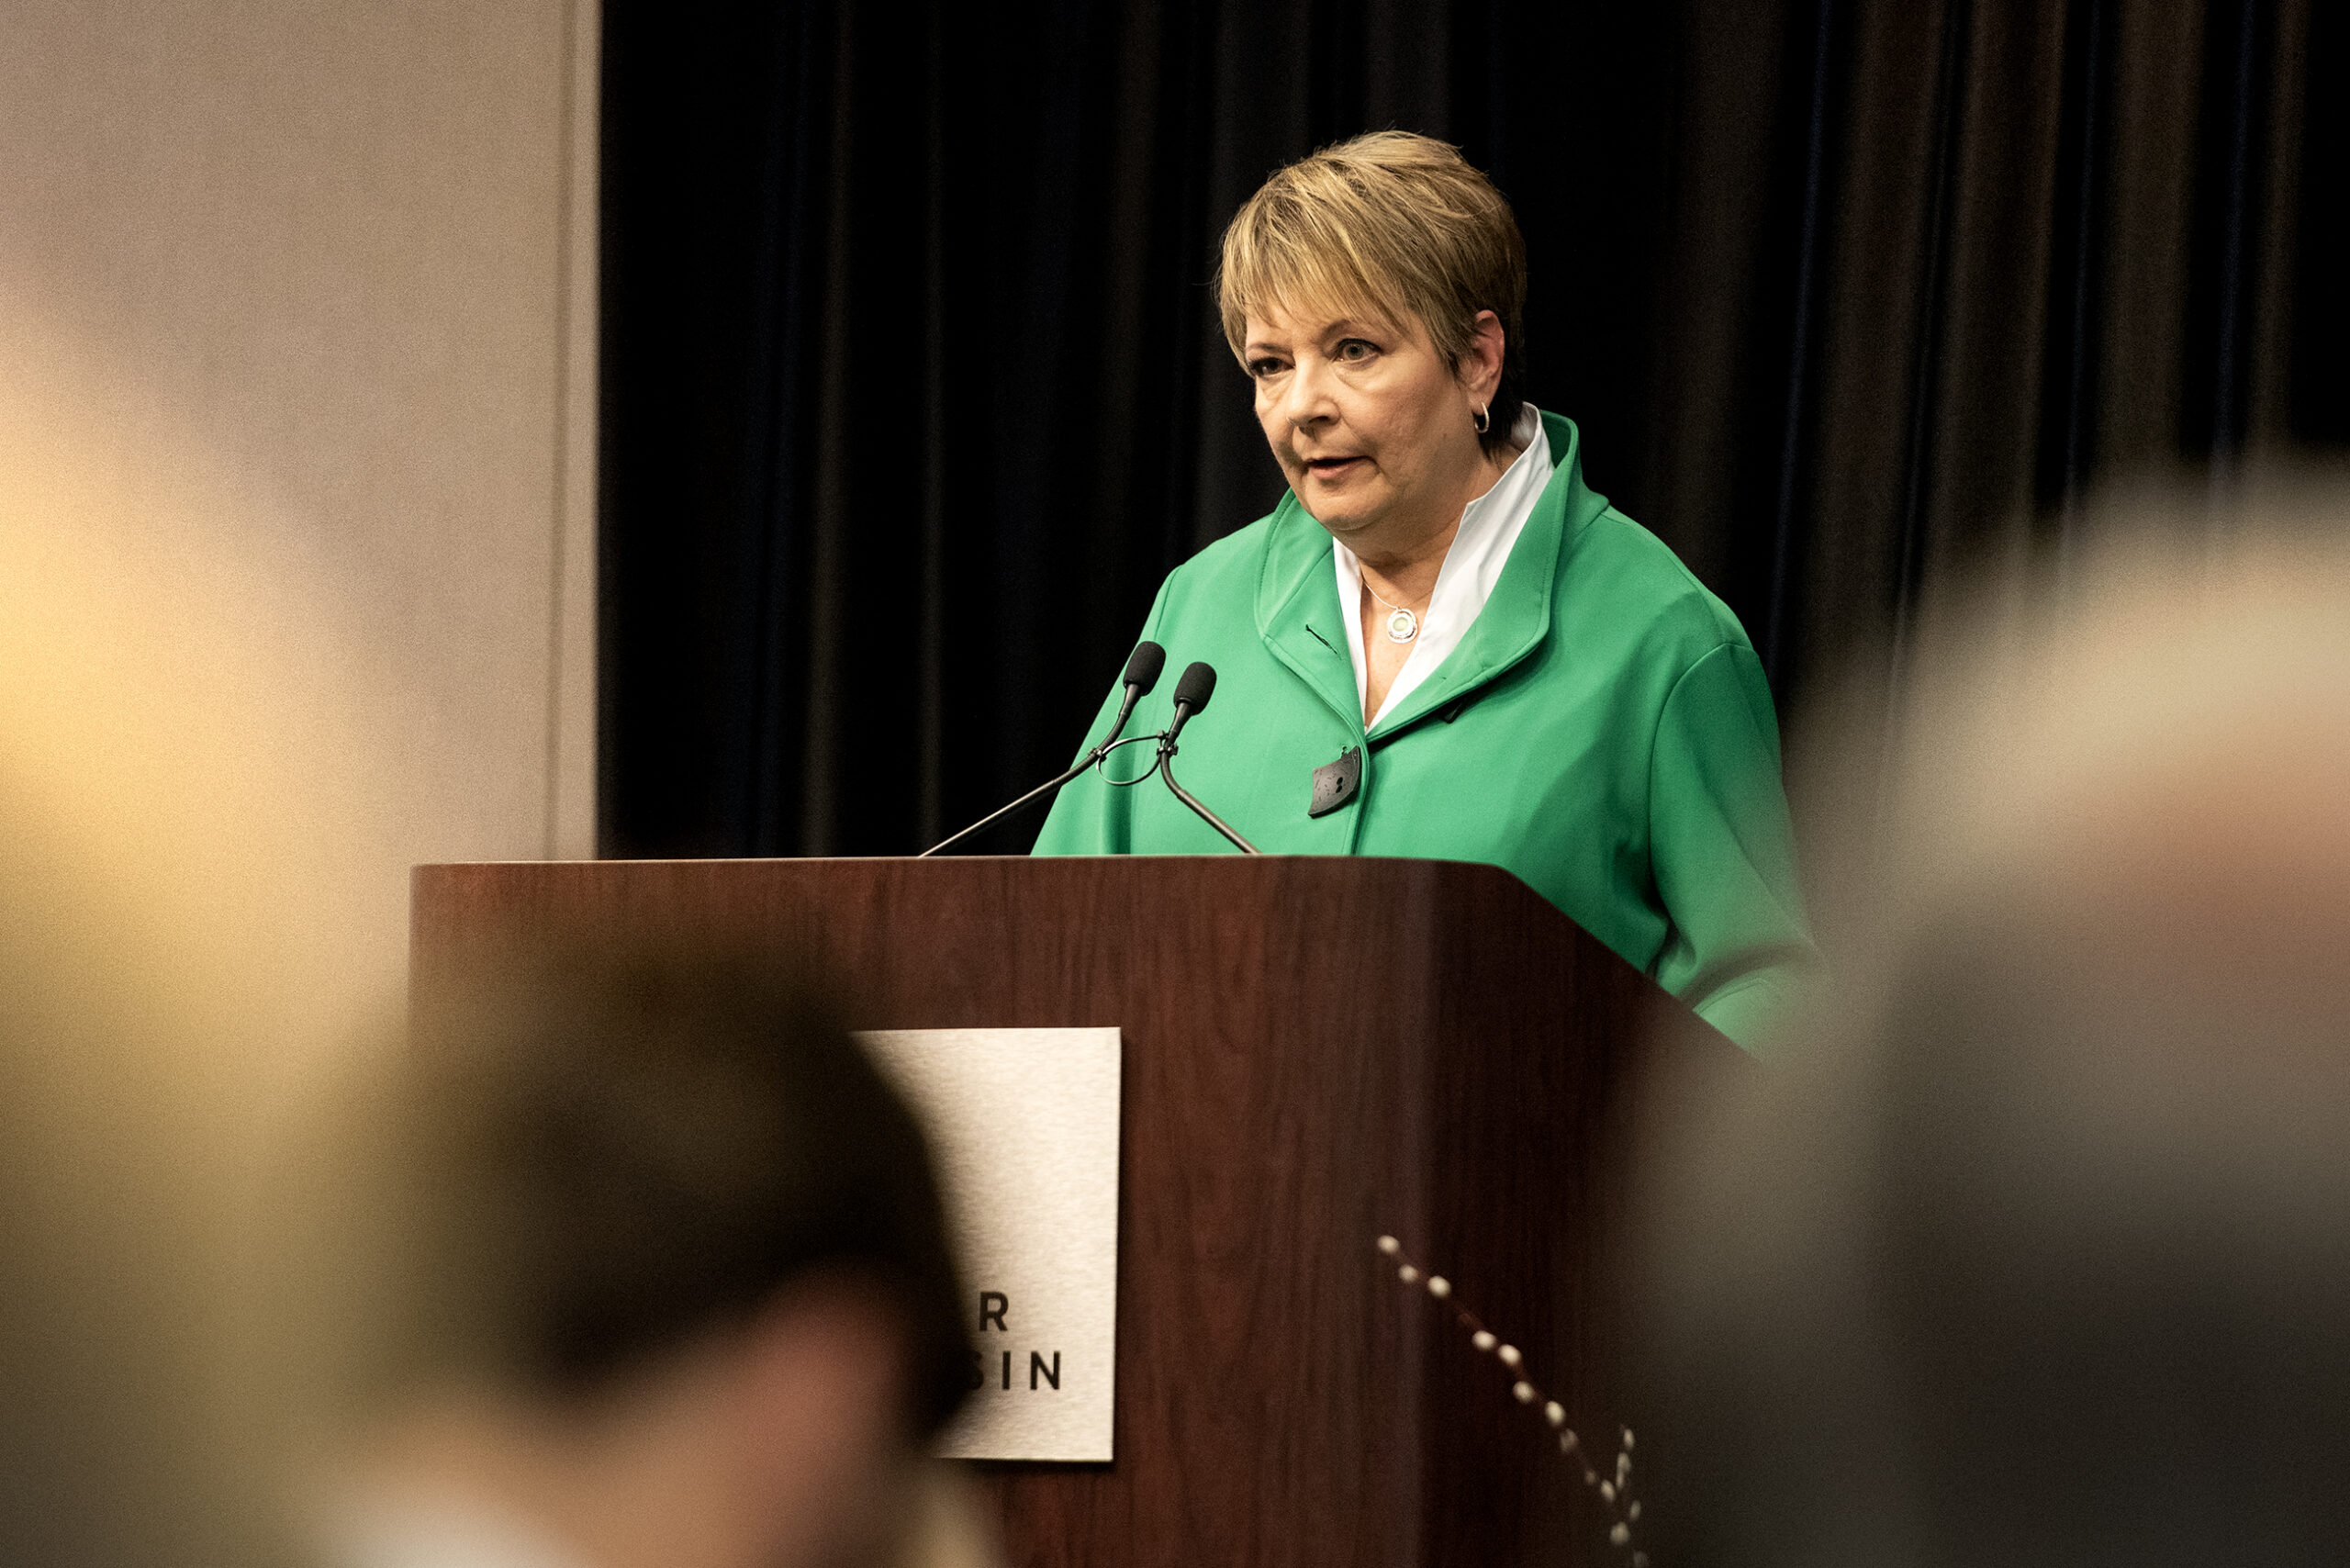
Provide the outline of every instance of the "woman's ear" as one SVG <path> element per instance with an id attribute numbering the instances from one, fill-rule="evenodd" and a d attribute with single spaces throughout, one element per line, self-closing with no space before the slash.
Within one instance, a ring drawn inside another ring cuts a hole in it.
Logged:
<path id="1" fill-rule="evenodd" d="M 1480 406 L 1489 404 L 1498 389 L 1505 358 L 1505 343 L 1504 329 L 1495 311 L 1481 310 L 1472 320 L 1472 336 L 1460 367 L 1462 384 Z"/>

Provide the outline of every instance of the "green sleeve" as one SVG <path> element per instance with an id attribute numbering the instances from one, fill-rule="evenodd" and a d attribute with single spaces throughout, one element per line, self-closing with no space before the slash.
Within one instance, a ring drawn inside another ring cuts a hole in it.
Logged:
<path id="1" fill-rule="evenodd" d="M 1656 887 L 1672 924 L 1656 969 L 1658 981 L 1739 1044 L 1751 1047 L 1817 976 L 1818 961 L 1807 933 L 1781 775 L 1779 740 L 1767 680 L 1751 647 L 1741 642 L 1720 644 L 1691 666 L 1678 680 L 1662 707 L 1651 761 L 1650 802 L 1651 861 Z"/>
<path id="2" fill-rule="evenodd" d="M 1033 856 L 1130 854 L 1129 790 L 1110 789 L 1095 772 L 1087 772 L 1061 790 L 1032 849 Z M 1124 697 L 1123 681 L 1113 679 L 1112 689 L 1071 759 L 1082 756 L 1115 717 Z M 1157 637 L 1172 581 L 1171 576 L 1161 587 L 1137 641 Z"/>

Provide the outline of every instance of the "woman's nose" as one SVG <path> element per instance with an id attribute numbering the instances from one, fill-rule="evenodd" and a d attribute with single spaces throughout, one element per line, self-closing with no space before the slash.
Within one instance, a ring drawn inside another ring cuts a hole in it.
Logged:
<path id="1" fill-rule="evenodd" d="M 1335 417 L 1336 412 L 1329 371 L 1319 360 L 1305 360 L 1297 365 L 1290 379 L 1285 414 L 1293 426 L 1302 427 Z"/>

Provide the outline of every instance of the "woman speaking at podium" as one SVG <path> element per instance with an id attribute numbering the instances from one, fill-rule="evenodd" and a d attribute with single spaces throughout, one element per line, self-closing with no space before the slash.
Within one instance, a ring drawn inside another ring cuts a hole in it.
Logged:
<path id="1" fill-rule="evenodd" d="M 1224 237 L 1217 291 L 1225 336 L 1253 386 L 1257 416 L 1291 489 L 1270 514 L 1207 547 L 1165 580 L 1143 632 L 1179 666 L 1204 660 L 1219 672 L 1213 710 L 1184 732 L 1184 784 L 1267 852 L 1393 856 L 1486 862 L 1505 868 L 1732 1037 L 1750 1043 L 1812 963 L 1782 788 L 1776 723 L 1763 671 L 1736 617 L 1662 543 L 1584 486 L 1574 424 L 1524 401 L 1518 330 L 1527 280 L 1523 241 L 1505 198 L 1447 143 L 1384 131 L 1330 147 L 1275 174 L 1239 211 Z M 1037 854 L 1198 854 L 1227 846 L 1168 790 L 1113 788 L 1096 769 L 1063 790 L 1035 846 Z M 1151 728 L 1169 722 L 1164 685 L 1140 712 Z"/>

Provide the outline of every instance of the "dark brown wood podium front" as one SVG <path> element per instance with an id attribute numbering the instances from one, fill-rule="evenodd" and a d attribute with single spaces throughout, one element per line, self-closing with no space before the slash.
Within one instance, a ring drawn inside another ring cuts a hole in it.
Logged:
<path id="1" fill-rule="evenodd" d="M 1528 1370 L 1612 1456 L 1616 1330 L 1600 1278 L 1619 1216 L 1635 1058 L 1645 1047 L 1736 1054 L 1639 975 L 1505 871 L 1467 864 L 1354 858 L 1203 857 L 545 863 L 420 867 L 414 879 L 414 986 L 427 995 L 459 954 L 517 933 L 622 931 L 757 944 L 823 965 L 846 983 L 860 1027 L 1117 1025 L 1125 1040 L 1114 1463 L 979 1466 L 1014 1565 L 1485 1564 L 1623 1561 L 1605 1541 L 1605 1516 L 1532 1411 L 1510 1399 L 1510 1375 L 1373 1249 L 1382 1232 L 1457 1282 L 1458 1298 L 1524 1350 Z"/>

